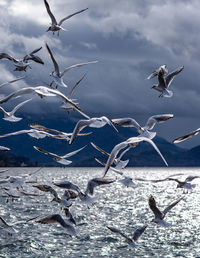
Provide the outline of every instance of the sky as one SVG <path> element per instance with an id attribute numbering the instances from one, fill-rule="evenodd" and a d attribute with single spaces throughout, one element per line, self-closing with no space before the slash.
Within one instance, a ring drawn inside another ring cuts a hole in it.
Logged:
<path id="1" fill-rule="evenodd" d="M 0 32 L 1 36 L 0 51 L 11 54 L 16 58 L 22 58 L 26 54 L 41 46 L 44 48 L 37 54 L 45 61 L 44 66 L 33 62 L 28 72 L 14 72 L 14 66 L 10 61 L 0 60 L 0 83 L 25 75 L 27 76 L 24 80 L 2 88 L 0 94 L 7 94 L 22 87 L 43 85 L 52 81 L 49 75 L 53 70 L 53 65 L 45 46 L 45 41 L 49 45 L 60 67 L 61 71 L 68 66 L 82 62 L 98 60 L 98 63 L 69 71 L 64 78 L 65 83 L 69 86 L 67 90 L 63 88 L 58 89 L 67 95 L 72 85 L 86 73 L 86 77 L 75 91 L 73 97 L 77 99 L 81 108 L 90 116 L 99 116 L 106 115 L 110 118 L 129 117 L 135 118 L 140 124 L 144 125 L 149 116 L 166 113 L 174 114 L 174 118 L 162 124 L 157 125 L 155 129 L 158 135 L 170 141 L 177 137 L 199 128 L 200 90 L 200 32 L 200 18 L 199 14 L 200 0 L 178 0 L 174 1 L 168 0 L 100 0 L 48 0 L 51 9 L 58 21 L 69 14 L 88 7 L 88 10 L 71 18 L 61 25 L 68 31 L 61 31 L 59 37 L 47 31 L 50 21 L 43 0 L 0 0 Z M 162 64 L 167 64 L 170 72 L 183 65 L 184 69 L 174 80 L 170 87 L 174 94 L 172 98 L 158 98 L 159 93 L 151 88 L 157 82 L 157 78 L 146 80 L 147 76 Z M 52 115 L 63 116 L 67 115 L 60 107 L 59 99 L 51 98 L 42 100 L 37 97 L 20 110 L 29 116 L 34 115 L 51 117 Z M 199 145 L 200 138 L 197 136 L 179 144 L 179 146 L 189 148 Z M 3 108 L 11 109 L 15 104 L 19 103 L 19 99 L 3 104 Z M 71 116 L 81 117 L 74 111 Z"/>

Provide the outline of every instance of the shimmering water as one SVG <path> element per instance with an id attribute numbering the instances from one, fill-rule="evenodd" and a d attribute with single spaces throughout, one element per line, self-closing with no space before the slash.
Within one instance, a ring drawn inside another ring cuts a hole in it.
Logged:
<path id="1" fill-rule="evenodd" d="M 49 225 L 42 225 L 35 223 L 29 223 L 22 225 L 16 225 L 15 228 L 20 231 L 16 236 L 8 237 L 0 229 L 0 257 L 96 257 L 162 257 L 166 258 L 177 257 L 200 257 L 200 179 L 195 179 L 193 183 L 197 184 L 196 188 L 184 195 L 185 199 L 182 201 L 167 214 L 166 221 L 171 223 L 171 227 L 167 228 L 160 227 L 151 223 L 139 240 L 139 247 L 135 249 L 130 248 L 122 238 L 107 229 L 105 225 L 115 226 L 131 237 L 134 231 L 138 226 L 142 226 L 152 220 L 153 214 L 148 205 L 148 198 L 151 193 L 154 196 L 161 210 L 169 204 L 183 195 L 183 191 L 176 188 L 176 182 L 162 182 L 156 184 L 137 182 L 137 188 L 125 188 L 121 183 L 117 182 L 110 185 L 103 186 L 95 188 L 95 195 L 98 199 L 95 205 L 89 209 L 78 200 L 74 201 L 73 205 L 71 209 L 77 222 L 77 227 L 80 232 L 76 237 L 71 237 L 65 233 L 64 229 L 55 224 Z M 65 216 L 60 209 L 59 204 L 50 202 L 53 196 L 45 192 L 43 196 L 35 197 L 24 196 L 19 199 L 6 203 L 6 197 L 0 197 L 0 214 L 8 223 L 13 222 L 18 219 L 28 219 L 41 214 L 45 215 L 53 213 L 60 213 L 65 219 Z M 60 179 L 65 177 L 77 185 L 84 190 L 88 180 L 94 177 L 102 175 L 104 169 L 90 168 L 44 168 L 37 175 L 30 179 L 37 179 L 37 183 L 51 184 L 53 179 Z M 137 169 L 134 168 L 126 170 L 126 174 L 133 177 L 160 178 L 176 173 L 181 173 L 193 175 L 200 173 L 200 169 Z M 17 175 L 26 172 L 34 171 L 34 168 L 13 168 L 8 172 L 1 174 L 1 178 L 6 175 L 14 174 Z M 26 184 L 25 189 L 30 192 L 42 193 L 34 189 L 30 184 Z M 64 190 L 57 189 L 60 195 Z"/>

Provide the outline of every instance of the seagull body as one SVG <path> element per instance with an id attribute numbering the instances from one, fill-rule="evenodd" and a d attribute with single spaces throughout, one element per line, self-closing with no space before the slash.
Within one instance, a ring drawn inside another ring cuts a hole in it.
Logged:
<path id="1" fill-rule="evenodd" d="M 178 143 L 186 140 L 192 137 L 193 136 L 198 135 L 199 131 L 200 133 L 200 128 L 199 128 L 194 131 L 190 132 L 190 133 L 183 136 L 177 138 L 173 140 L 173 143 Z"/>
<path id="2" fill-rule="evenodd" d="M 17 105 L 13 110 L 9 112 L 5 111 L 5 109 L 4 108 L 0 106 L 0 110 L 4 113 L 4 117 L 3 119 L 10 122 L 17 122 L 21 120 L 22 118 L 17 117 L 14 115 L 17 110 L 21 107 L 28 102 L 32 100 L 33 99 L 29 99 L 27 100 L 22 102 Z"/>
<path id="3" fill-rule="evenodd" d="M 141 127 L 134 118 L 126 118 L 112 119 L 112 122 L 117 125 L 124 127 L 135 127 L 140 136 L 143 136 L 152 139 L 156 136 L 156 132 L 150 132 L 150 130 L 152 130 L 157 123 L 161 123 L 166 121 L 174 117 L 174 115 L 172 114 L 162 114 L 158 115 L 155 115 L 150 117 L 147 121 L 145 125 L 146 126 Z"/>
<path id="4" fill-rule="evenodd" d="M 53 77 L 53 82 L 49 85 L 52 86 L 52 84 L 55 84 L 56 88 L 59 86 L 64 87 L 69 87 L 64 83 L 63 79 L 63 75 L 64 77 L 65 73 L 74 68 L 81 67 L 85 65 L 96 63 L 99 61 L 94 61 L 82 63 L 77 64 L 70 66 L 66 68 L 65 68 L 63 72 L 60 72 L 58 63 L 56 61 L 47 43 L 46 42 L 46 47 L 52 60 L 54 67 L 54 71 L 49 75 Z"/>
<path id="5" fill-rule="evenodd" d="M 112 129 L 115 129 L 118 133 L 118 131 L 113 124 L 107 117 L 103 116 L 101 117 L 95 118 L 91 118 L 87 120 L 79 120 L 76 125 L 73 131 L 69 144 L 72 144 L 79 132 L 87 126 L 91 127 L 98 128 L 105 126 L 107 124 L 108 124 L 114 128 Z"/>
<path id="6" fill-rule="evenodd" d="M 138 247 L 138 244 L 136 242 L 142 234 L 143 234 L 147 227 L 147 225 L 144 226 L 137 229 L 136 230 L 134 233 L 132 238 L 128 237 L 123 233 L 122 232 L 122 231 L 114 227 L 107 226 L 108 229 L 114 233 L 121 235 L 123 237 L 130 247 L 134 248 Z"/>
<path id="7" fill-rule="evenodd" d="M 57 96 L 61 97 L 63 101 L 67 102 L 72 105 L 74 109 L 75 109 L 85 117 L 89 120 L 89 116 L 84 113 L 76 104 L 72 102 L 69 98 L 59 91 L 55 89 L 51 89 L 47 87 L 43 86 L 38 86 L 36 87 L 28 87 L 20 89 L 12 93 L 1 99 L 0 100 L 0 104 L 4 103 L 13 98 L 16 98 L 20 96 L 28 94 L 35 93 L 41 97 L 42 98 L 46 96 Z"/>
<path id="8" fill-rule="evenodd" d="M 36 53 L 40 50 L 41 50 L 42 47 L 41 47 L 37 49 L 36 49 L 29 54 L 25 55 L 23 59 L 16 59 L 10 55 L 5 53 L 0 53 L 0 59 L 6 59 L 11 61 L 14 62 L 15 68 L 16 66 L 15 71 L 26 71 L 27 67 L 30 67 L 30 63 L 28 63 L 28 60 L 33 60 L 33 61 L 41 64 L 45 64 L 44 63 L 38 56 L 34 55 Z"/>
<path id="9" fill-rule="evenodd" d="M 151 79 L 155 77 L 156 76 L 158 76 L 159 72 L 162 71 L 164 75 L 165 74 L 168 74 L 169 72 L 166 64 L 165 64 L 161 66 L 157 69 L 151 74 L 147 77 L 147 79 Z"/>
<path id="10" fill-rule="evenodd" d="M 60 20 L 59 23 L 57 22 L 55 17 L 51 11 L 48 3 L 46 0 L 44 0 L 44 2 L 47 12 L 50 17 L 51 21 L 51 25 L 48 29 L 47 31 L 52 31 L 53 33 L 53 34 L 57 31 L 58 31 L 58 35 L 59 35 L 59 31 L 61 30 L 65 30 L 65 29 L 61 27 L 61 24 L 66 20 L 70 18 L 75 15 L 80 13 L 83 12 L 89 8 L 83 9 L 81 10 L 70 15 L 69 15 L 66 17 Z"/>
<path id="11" fill-rule="evenodd" d="M 72 163 L 72 161 L 65 159 L 69 157 L 70 157 L 74 155 L 86 147 L 86 146 L 83 147 L 79 149 L 69 153 L 62 156 L 60 156 L 56 154 L 49 152 L 40 148 L 36 146 L 33 146 L 36 150 L 45 154 L 53 157 L 53 161 L 54 160 L 59 163 L 64 165 L 68 165 Z"/>
<path id="12" fill-rule="evenodd" d="M 164 76 L 164 72 L 161 68 L 158 73 L 158 83 L 157 85 L 153 85 L 152 88 L 160 92 L 162 93 L 158 96 L 161 97 L 171 97 L 173 96 L 173 92 L 168 89 L 172 82 L 175 76 L 181 72 L 184 68 L 184 65 L 176 70 L 170 73 L 165 77 Z"/>
<path id="13" fill-rule="evenodd" d="M 149 143 L 150 143 L 160 156 L 164 162 L 167 167 L 168 165 L 166 161 L 157 147 L 154 142 L 150 139 L 146 137 L 143 137 L 139 136 L 137 137 L 132 137 L 123 142 L 120 143 L 115 146 L 111 152 L 111 153 L 107 161 L 104 172 L 104 176 L 105 176 L 110 167 L 114 161 L 116 157 L 120 151 L 121 150 L 127 147 L 136 147 L 139 142 L 145 141 Z"/>
<path id="14" fill-rule="evenodd" d="M 161 226 L 166 227 L 167 227 L 171 225 L 164 220 L 164 219 L 167 213 L 176 205 L 185 197 L 182 197 L 175 201 L 164 209 L 162 213 L 158 208 L 157 208 L 155 199 L 154 198 L 152 195 L 150 195 L 149 200 L 149 206 L 150 208 L 153 212 L 155 217 L 152 221 Z"/>

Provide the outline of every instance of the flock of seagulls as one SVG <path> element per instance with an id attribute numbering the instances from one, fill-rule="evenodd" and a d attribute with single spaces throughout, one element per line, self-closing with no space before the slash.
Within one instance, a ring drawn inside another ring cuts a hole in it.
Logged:
<path id="1" fill-rule="evenodd" d="M 102 148 L 91 142 L 93 147 L 107 157 L 107 162 L 105 163 L 95 157 L 95 160 L 105 167 L 102 175 L 89 180 L 85 191 L 81 190 L 80 187 L 69 181 L 65 180 L 55 180 L 50 183 L 54 186 L 47 184 L 35 184 L 31 186 L 36 190 L 49 193 L 53 196 L 52 202 L 57 202 L 65 213 L 65 218 L 58 213 L 42 216 L 42 215 L 26 220 L 17 221 L 12 224 L 7 223 L 1 214 L 0 219 L 3 229 L 8 232 L 10 236 L 16 233 L 14 225 L 33 222 L 43 224 L 52 224 L 57 223 L 64 228 L 66 233 L 72 236 L 79 234 L 75 219 L 69 209 L 74 205 L 72 200 L 78 199 L 89 207 L 95 203 L 94 189 L 103 185 L 114 184 L 117 180 L 126 187 L 134 187 L 134 181 L 148 181 L 152 183 L 156 183 L 164 181 L 173 181 L 177 183 L 177 187 L 189 190 L 196 186 L 189 182 L 200 177 L 190 175 L 183 182 L 176 178 L 179 174 L 172 175 L 166 178 L 158 180 L 137 178 L 132 178 L 125 175 L 124 171 L 130 160 L 123 160 L 124 155 L 129 151 L 137 147 L 139 143 L 146 142 L 150 144 L 160 157 L 165 165 L 168 166 L 167 161 L 154 142 L 153 139 L 157 134 L 151 130 L 158 124 L 173 118 L 174 114 L 162 114 L 154 115 L 149 118 L 143 127 L 133 118 L 120 118 L 110 119 L 106 116 L 96 117 L 89 117 L 79 106 L 76 100 L 71 99 L 72 92 L 85 76 L 85 75 L 73 86 L 67 96 L 58 89 L 69 88 L 62 79 L 69 70 L 91 64 L 97 63 L 97 61 L 91 61 L 72 65 L 66 68 L 61 72 L 58 64 L 48 44 L 45 43 L 46 49 L 53 63 L 54 70 L 50 75 L 53 79 L 50 85 L 21 88 L 0 99 L 0 105 L 14 99 L 19 98 L 24 95 L 35 94 L 41 98 L 48 97 L 59 97 L 63 103 L 61 107 L 69 111 L 72 109 L 80 113 L 84 118 L 79 120 L 75 126 L 73 132 L 63 132 L 53 129 L 48 128 L 38 124 L 30 124 L 30 129 L 26 129 L 1 135 L 0 138 L 19 135 L 25 133 L 32 137 L 39 139 L 46 137 L 67 141 L 71 146 L 78 136 L 83 136 L 88 135 L 93 132 L 84 133 L 80 133 L 85 127 L 96 128 L 100 128 L 108 124 L 118 133 L 119 129 L 116 127 L 135 127 L 138 133 L 138 136 L 130 138 L 115 145 L 110 153 L 106 152 Z M 124 238 L 130 247 L 134 248 L 138 246 L 137 241 L 148 227 L 149 223 L 155 223 L 161 226 L 167 227 L 171 225 L 164 220 L 167 213 L 186 197 L 182 197 L 172 203 L 162 211 L 158 208 L 154 197 L 150 195 L 148 201 L 149 207 L 155 216 L 150 222 L 136 230 L 132 237 L 128 237 L 119 229 L 115 227 L 107 225 L 107 229 L 113 234 L 117 234 Z M 30 192 L 25 192 L 23 188 L 29 183 L 26 180 L 33 174 L 27 174 L 20 176 L 7 176 L 0 179 L 0 190 L 10 198 L 21 198 L 21 196 L 41 196 Z M 148 76 L 147 79 L 157 78 L 158 83 L 151 88 L 160 92 L 159 97 L 172 97 L 173 93 L 169 88 L 176 75 L 182 72 L 184 68 L 183 66 L 170 73 L 166 64 L 161 66 Z M 5 59 L 13 62 L 15 66 L 15 71 L 26 72 L 27 67 L 31 68 L 29 60 L 44 65 L 43 60 L 35 54 L 43 48 L 41 46 L 30 53 L 25 55 L 22 59 L 17 59 L 6 53 L 0 53 L 0 59 Z M 32 146 L 35 150 L 43 154 L 51 156 L 53 160 L 65 166 L 73 163 L 68 158 L 73 156 L 79 152 L 84 150 L 85 146 L 61 156 L 36 146 Z M 64 21 L 87 10 L 88 8 L 83 9 L 65 17 L 58 22 L 53 14 L 47 1 L 44 0 L 44 5 L 51 20 L 51 25 L 47 31 L 58 32 L 65 29 L 61 26 Z M 4 113 L 4 120 L 11 122 L 18 122 L 22 119 L 14 115 L 18 109 L 32 100 L 31 98 L 19 103 L 10 113 L 0 106 L 0 110 Z M 172 142 L 178 143 L 187 139 L 199 133 L 200 128 L 186 135 L 178 138 Z M 20 77 L 11 81 L 1 84 L 0 88 L 25 78 L 26 77 Z M 64 194 L 60 197 L 55 188 L 56 187 L 64 190 Z M 116 177 L 107 177 L 108 171 L 113 171 Z M 0 146 L 0 151 L 8 151 L 10 148 Z M 1 177 L 6 172 L 2 170 Z M 123 177 L 118 180 L 118 176 Z"/>

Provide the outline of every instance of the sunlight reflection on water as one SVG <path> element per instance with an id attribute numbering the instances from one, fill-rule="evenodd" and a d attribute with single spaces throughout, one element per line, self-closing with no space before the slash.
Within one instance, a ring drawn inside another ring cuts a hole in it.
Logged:
<path id="1" fill-rule="evenodd" d="M 187 194 L 184 194 L 185 198 L 167 214 L 166 221 L 171 223 L 171 227 L 167 228 L 158 227 L 156 224 L 150 224 L 138 242 L 140 246 L 136 249 L 131 249 L 121 237 L 110 232 L 105 225 L 113 226 L 119 228 L 130 237 L 132 236 L 134 231 L 137 227 L 148 223 L 153 219 L 153 214 L 148 205 L 148 198 L 151 193 L 154 196 L 161 210 L 162 210 L 169 204 L 183 195 L 182 189 L 176 189 L 176 182 L 162 182 L 155 184 L 144 182 L 136 182 L 136 188 L 126 188 L 118 182 L 111 184 L 95 188 L 95 195 L 98 199 L 97 203 L 89 209 L 79 201 L 75 201 L 71 209 L 75 217 L 80 234 L 76 237 L 70 238 L 59 225 L 42 225 L 34 223 L 21 224 L 14 226 L 19 232 L 18 236 L 6 237 L 2 230 L 0 232 L 0 257 L 102 257 L 200 257 L 200 207 L 199 203 L 200 197 L 200 180 L 195 178 L 194 183 L 198 185 Z M 64 219 L 64 214 L 57 203 L 51 203 L 52 197 L 49 193 L 42 193 L 44 196 L 34 197 L 24 196 L 11 202 L 6 203 L 6 197 L 0 197 L 1 216 L 9 222 L 13 222 L 17 219 L 28 219 L 40 215 L 44 215 L 54 213 L 61 213 Z M 96 168 L 45 168 L 32 178 L 37 178 L 37 183 L 51 184 L 52 180 L 64 178 L 76 184 L 83 190 L 86 188 L 87 182 L 91 178 L 102 175 L 104 169 Z M 168 168 L 164 169 L 144 168 L 133 168 L 126 170 L 126 174 L 133 177 L 143 177 L 155 179 L 162 178 L 175 173 L 183 173 L 187 175 L 194 175 L 199 174 L 200 170 L 187 168 L 174 169 Z M 6 175 L 24 173 L 25 168 L 13 168 L 6 174 L 2 174 L 1 178 Z M 29 184 L 24 187 L 29 192 L 39 192 Z M 34 171 L 34 168 L 27 168 L 27 172 Z M 61 194 L 63 190 L 55 188 Z M 186 177 L 182 175 L 181 179 Z"/>

